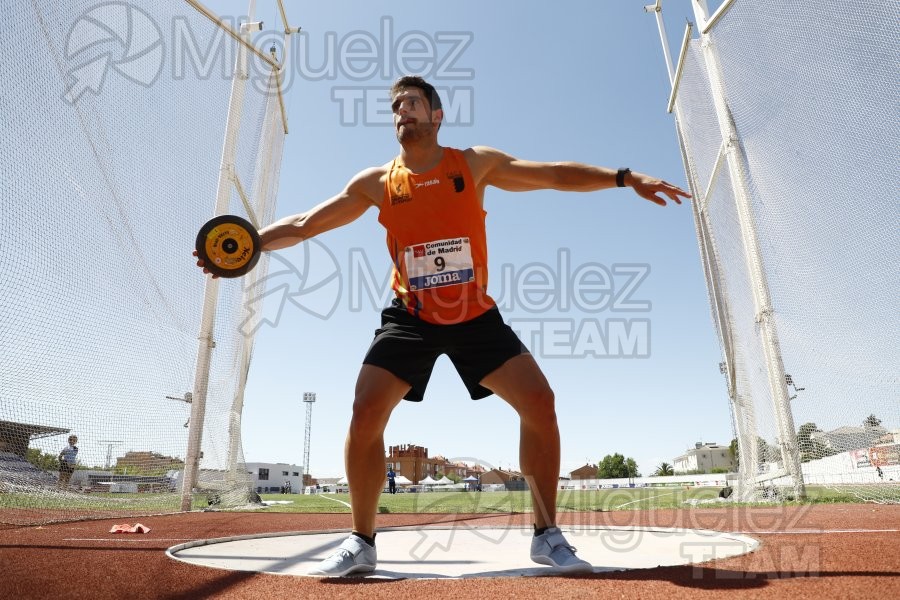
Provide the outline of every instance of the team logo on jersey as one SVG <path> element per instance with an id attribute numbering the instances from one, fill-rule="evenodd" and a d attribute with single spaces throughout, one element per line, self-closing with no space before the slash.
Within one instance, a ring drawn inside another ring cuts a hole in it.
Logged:
<path id="1" fill-rule="evenodd" d="M 391 190 L 390 197 L 391 206 L 411 201 L 412 197 L 408 190 L 405 187 L 402 182 L 398 181 Z"/>
<path id="2" fill-rule="evenodd" d="M 465 180 L 462 174 L 457 172 L 452 172 L 447 174 L 447 177 L 453 181 L 455 192 L 460 193 L 465 190 Z"/>

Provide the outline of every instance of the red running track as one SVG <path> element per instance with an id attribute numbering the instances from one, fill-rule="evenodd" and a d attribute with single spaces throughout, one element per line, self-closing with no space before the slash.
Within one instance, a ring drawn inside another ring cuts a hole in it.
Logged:
<path id="1" fill-rule="evenodd" d="M 747 533 L 762 541 L 761 548 L 749 555 L 692 566 L 658 568 L 581 576 L 450 580 L 401 580 L 365 579 L 331 580 L 225 571 L 189 565 L 167 558 L 165 549 L 185 541 L 267 532 L 349 528 L 349 515 L 209 512 L 0 529 L 0 598 L 20 600 L 40 598 L 87 600 L 137 598 L 183 599 L 214 598 L 388 598 L 395 599 L 484 598 L 664 598 L 668 600 L 720 597 L 773 599 L 900 598 L 900 506 L 868 505 L 822 505 L 757 508 L 738 507 L 599 513 L 560 513 L 561 525 L 683 527 Z M 393 514 L 379 516 L 380 527 L 470 521 L 483 525 L 528 525 L 529 515 L 477 515 Z M 153 530 L 147 534 L 109 534 L 112 524 L 141 522 Z"/>

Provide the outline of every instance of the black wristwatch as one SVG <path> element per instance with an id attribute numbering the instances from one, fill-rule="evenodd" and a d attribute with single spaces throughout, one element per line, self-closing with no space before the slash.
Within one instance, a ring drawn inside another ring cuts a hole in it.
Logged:
<path id="1" fill-rule="evenodd" d="M 624 179 L 626 175 L 631 172 L 630 168 L 621 168 L 617 170 L 616 179 L 616 183 L 617 187 L 625 187 L 625 183 Z"/>

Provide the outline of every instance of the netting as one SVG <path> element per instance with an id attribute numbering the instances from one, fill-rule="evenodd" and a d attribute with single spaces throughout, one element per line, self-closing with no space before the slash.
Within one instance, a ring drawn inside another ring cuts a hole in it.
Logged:
<path id="1" fill-rule="evenodd" d="M 0 306 L 0 522 L 17 524 L 180 510 L 192 406 L 196 401 L 198 342 L 206 281 L 191 255 L 197 230 L 215 214 L 220 177 L 225 191 L 219 212 L 253 217 L 263 225 L 273 216 L 284 131 L 274 69 L 250 53 L 239 106 L 232 100 L 233 68 L 243 46 L 187 4 L 159 0 L 136 5 L 78 0 L 64 3 L 37 0 L 9 4 L 0 45 L 0 171 L 2 296 Z M 246 502 L 249 484 L 240 444 L 241 391 L 252 353 L 253 314 L 246 303 L 267 267 L 264 257 L 249 277 L 219 281 L 198 480 L 187 488 L 197 506 L 213 497 L 220 502 Z M 223 160 L 223 141 L 231 102 L 236 142 L 232 160 Z M 77 456 L 68 445 L 70 435 L 77 435 Z"/>
<path id="2" fill-rule="evenodd" d="M 743 499 L 783 497 L 802 491 L 799 470 L 806 485 L 834 487 L 868 501 L 900 502 L 900 410 L 896 334 L 898 313 L 897 274 L 900 270 L 897 186 L 899 135 L 897 74 L 900 70 L 900 7 L 895 3 L 855 2 L 851 11 L 842 3 L 818 3 L 814 15 L 797 3 L 762 4 L 738 0 L 706 36 L 690 41 L 675 107 L 689 179 L 696 198 L 698 230 L 716 326 L 719 332 L 734 419 Z"/>

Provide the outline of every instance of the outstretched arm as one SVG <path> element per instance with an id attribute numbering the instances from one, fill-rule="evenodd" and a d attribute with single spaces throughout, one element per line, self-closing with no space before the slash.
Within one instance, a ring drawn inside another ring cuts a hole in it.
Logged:
<path id="1" fill-rule="evenodd" d="M 380 190 L 380 170 L 372 167 L 357 174 L 340 193 L 303 213 L 283 218 L 259 230 L 262 243 L 262 251 L 270 251 L 289 247 L 329 230 L 348 224 L 362 215 L 370 206 L 377 205 L 379 201 L 377 190 Z M 198 259 L 197 266 L 202 267 L 205 274 L 210 272 L 202 259 Z M 194 256 L 198 255 L 197 251 L 193 251 Z"/>
<path id="2" fill-rule="evenodd" d="M 552 163 L 529 161 L 516 158 L 493 148 L 478 145 L 469 150 L 473 173 L 479 186 L 491 185 L 508 191 L 527 191 L 543 189 L 551 189 L 565 191 L 593 191 L 616 187 L 616 170 L 574 162 L 558 162 Z M 669 183 L 639 172 L 630 172 L 625 176 L 624 183 L 642 197 L 661 206 L 666 206 L 666 199 L 659 195 L 663 194 L 676 203 L 681 204 L 681 197 L 689 198 L 690 194 Z"/>
<path id="3" fill-rule="evenodd" d="M 263 228 L 259 232 L 262 239 L 262 251 L 270 251 L 289 247 L 320 234 L 347 224 L 357 219 L 370 207 L 377 204 L 378 200 L 373 194 L 373 179 L 378 181 L 380 171 L 374 168 L 362 172 L 355 176 L 341 192 L 306 212 L 283 218 Z"/>

